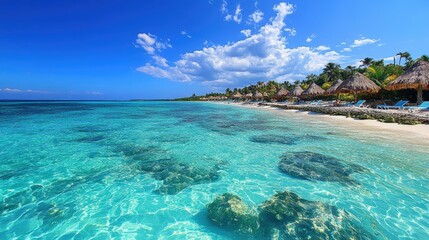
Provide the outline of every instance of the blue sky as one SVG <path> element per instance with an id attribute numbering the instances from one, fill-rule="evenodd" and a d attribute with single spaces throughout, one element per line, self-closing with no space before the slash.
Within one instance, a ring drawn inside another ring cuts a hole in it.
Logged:
<path id="1" fill-rule="evenodd" d="M 428 53 L 429 33 L 427 29 L 427 13 L 429 9 L 429 0 L 402 1 L 394 0 L 369 0 L 355 1 L 331 0 L 321 1 L 299 0 L 285 2 L 266 0 L 262 1 L 204 0 L 161 1 L 133 0 L 126 1 L 112 0 L 101 1 L 87 0 L 64 1 L 0 0 L 0 99 L 144 99 L 173 98 L 224 90 L 226 88 L 242 87 L 257 81 L 275 80 L 280 82 L 299 80 L 311 73 L 319 73 L 327 62 L 336 62 L 342 66 L 353 65 L 365 57 L 390 60 L 397 52 L 408 51 L 414 59 Z"/>

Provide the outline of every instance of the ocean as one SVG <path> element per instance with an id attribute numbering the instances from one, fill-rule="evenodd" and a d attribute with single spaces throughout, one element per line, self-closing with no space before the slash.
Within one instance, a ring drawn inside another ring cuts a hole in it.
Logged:
<path id="1" fill-rule="evenodd" d="M 54 102 L 33 102 L 0 102 L 0 239 L 259 239 L 284 238 L 301 239 L 309 236 L 342 239 L 353 236 L 363 239 L 429 239 L 429 149 L 397 137 L 383 137 L 383 132 L 375 133 L 341 127 L 327 121 L 314 121 L 298 116 L 288 117 L 275 111 L 266 111 L 219 104 L 195 102 L 80 102 L 76 101 Z M 241 218 L 225 220 L 229 212 L 218 212 L 222 217 L 211 215 L 214 206 L 213 201 L 226 192 L 238 197 L 247 207 L 246 214 L 252 215 L 258 225 L 242 229 Z M 291 196 L 295 200 L 283 209 Z"/>

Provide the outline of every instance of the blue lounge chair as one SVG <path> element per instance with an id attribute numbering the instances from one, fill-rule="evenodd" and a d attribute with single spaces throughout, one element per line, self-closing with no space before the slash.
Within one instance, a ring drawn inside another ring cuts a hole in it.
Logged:
<path id="1" fill-rule="evenodd" d="M 400 109 L 404 108 L 405 104 L 409 103 L 408 102 L 407 100 L 400 100 L 402 101 L 398 101 L 396 104 L 392 105 L 387 105 L 385 104 L 381 105 L 377 105 L 377 108 L 380 109 Z"/>
<path id="2" fill-rule="evenodd" d="M 361 100 L 357 101 L 355 104 L 351 104 L 351 103 L 345 106 L 352 107 L 361 107 L 364 105 L 362 104 L 366 102 L 366 100 Z"/>
<path id="3" fill-rule="evenodd" d="M 429 109 L 429 101 L 425 101 L 420 104 L 421 105 L 416 106 L 412 106 L 404 107 L 404 109 L 411 110 L 420 110 Z"/>
<path id="4" fill-rule="evenodd" d="M 319 101 L 313 101 L 308 104 L 312 105 L 320 105 L 322 102 L 322 100 L 317 100 Z"/>

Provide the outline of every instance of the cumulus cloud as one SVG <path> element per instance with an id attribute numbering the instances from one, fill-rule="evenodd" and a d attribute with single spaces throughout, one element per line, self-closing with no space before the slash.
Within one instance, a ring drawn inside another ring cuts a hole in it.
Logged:
<path id="1" fill-rule="evenodd" d="M 158 55 L 156 55 L 152 56 L 152 57 L 157 65 L 164 67 L 167 67 L 168 66 L 168 62 L 167 59 L 164 58 Z"/>
<path id="2" fill-rule="evenodd" d="M 393 62 L 395 58 L 395 56 L 390 56 L 392 57 L 381 58 L 386 62 Z"/>
<path id="3" fill-rule="evenodd" d="M 242 9 L 241 9 L 240 5 L 237 5 L 234 16 L 233 15 L 233 19 L 236 23 L 240 24 L 242 19 L 242 12 L 241 14 Z"/>
<path id="4" fill-rule="evenodd" d="M 297 32 L 294 28 L 286 28 L 285 31 L 289 33 L 289 36 L 295 36 Z"/>
<path id="5" fill-rule="evenodd" d="M 375 43 L 379 41 L 379 39 L 371 39 L 363 37 L 360 39 L 358 39 L 354 40 L 354 44 L 350 45 L 351 48 L 354 48 L 363 46 Z"/>
<path id="6" fill-rule="evenodd" d="M 321 45 L 321 46 L 316 47 L 318 48 L 314 48 L 318 51 L 325 51 L 330 50 L 330 47 L 325 46 Z"/>
<path id="7" fill-rule="evenodd" d="M 258 23 L 263 20 L 263 15 L 264 15 L 262 11 L 258 10 L 255 11 L 255 12 L 250 15 L 249 16 L 250 21 L 252 21 L 256 23 Z"/>
<path id="8" fill-rule="evenodd" d="M 156 50 L 161 51 L 159 50 L 170 48 L 172 47 L 169 41 L 165 42 L 158 40 L 156 36 L 152 34 L 148 33 L 140 33 L 137 35 L 137 39 L 136 41 L 137 45 L 136 46 L 144 49 L 150 54 L 154 54 Z"/>
<path id="9" fill-rule="evenodd" d="M 341 50 L 341 52 L 349 52 L 353 50 L 350 48 L 343 48 L 345 49 Z"/>
<path id="10" fill-rule="evenodd" d="M 346 45 L 346 42 L 341 42 L 341 45 Z"/>
<path id="11" fill-rule="evenodd" d="M 249 37 L 251 34 L 251 30 L 249 29 L 245 29 L 240 32 L 247 37 Z"/>
<path id="12" fill-rule="evenodd" d="M 221 9 L 220 10 L 222 14 L 228 14 L 228 12 L 227 5 L 228 5 L 226 0 L 223 0 L 221 5 Z"/>
<path id="13" fill-rule="evenodd" d="M 334 51 L 320 52 L 307 47 L 288 48 L 286 39 L 282 34 L 286 26 L 284 21 L 287 15 L 292 14 L 294 9 L 293 5 L 284 3 L 280 3 L 274 6 L 274 11 L 276 11 L 276 16 L 271 19 L 269 23 L 261 27 L 258 31 L 242 40 L 224 45 L 218 45 L 202 48 L 204 49 L 183 54 L 179 60 L 165 66 L 154 65 L 147 63 L 136 70 L 150 75 L 154 77 L 170 79 L 174 81 L 189 82 L 196 82 L 213 86 L 221 87 L 241 86 L 259 81 L 271 80 L 282 81 L 291 81 L 302 78 L 306 75 L 313 72 L 321 70 L 327 63 L 341 59 L 341 55 Z"/>
<path id="14" fill-rule="evenodd" d="M 313 34 L 312 34 L 306 39 L 306 43 L 307 41 L 308 43 L 313 41 L 313 40 L 316 36 Z"/>
<path id="15" fill-rule="evenodd" d="M 0 92 L 9 93 L 41 93 L 45 94 L 50 92 L 44 91 L 35 90 L 27 89 L 27 90 L 12 88 L 0 88 Z"/>

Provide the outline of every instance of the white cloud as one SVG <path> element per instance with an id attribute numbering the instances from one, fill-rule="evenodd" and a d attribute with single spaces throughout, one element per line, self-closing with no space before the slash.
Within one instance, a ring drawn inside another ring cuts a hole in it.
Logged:
<path id="1" fill-rule="evenodd" d="M 307 41 L 308 43 L 313 41 L 313 40 L 316 36 L 313 34 L 312 34 L 306 39 L 306 43 Z"/>
<path id="2" fill-rule="evenodd" d="M 395 57 L 396 56 L 393 56 L 384 58 L 382 59 L 386 62 L 393 62 Z"/>
<path id="3" fill-rule="evenodd" d="M 256 10 L 255 12 L 250 15 L 249 16 L 250 21 L 252 21 L 256 23 L 258 23 L 263 20 L 263 16 L 264 16 L 263 12 L 259 10 Z"/>
<path id="4" fill-rule="evenodd" d="M 46 93 L 50 93 L 46 91 L 32 90 L 31 89 L 27 90 L 12 88 L 0 88 L 0 92 L 9 93 L 41 93 L 45 94 Z"/>
<path id="5" fill-rule="evenodd" d="M 343 48 L 345 49 L 341 50 L 341 52 L 349 52 L 353 50 L 350 48 Z"/>
<path id="6" fill-rule="evenodd" d="M 85 93 L 85 94 L 92 95 L 101 95 L 104 93 L 97 91 L 88 91 L 86 92 Z"/>
<path id="7" fill-rule="evenodd" d="M 255 33 L 242 40 L 224 45 L 218 45 L 202 48 L 204 49 L 183 54 L 180 59 L 166 66 L 158 66 L 147 63 L 143 66 L 139 67 L 137 70 L 155 77 L 169 79 L 174 81 L 189 82 L 196 82 L 213 86 L 241 86 L 263 80 L 290 81 L 303 78 L 307 74 L 321 70 L 327 63 L 339 60 L 343 57 L 335 51 L 330 51 L 322 53 L 307 47 L 288 48 L 286 39 L 282 34 L 286 26 L 284 22 L 287 15 L 293 13 L 293 5 L 284 3 L 281 3 L 273 7 L 277 14 L 271 21 L 262 27 Z"/>
<path id="8" fill-rule="evenodd" d="M 227 14 L 228 12 L 227 6 L 227 2 L 224 0 L 223 1 L 221 5 L 221 9 L 220 9 L 222 14 Z"/>
<path id="9" fill-rule="evenodd" d="M 385 45 L 385 43 L 380 43 L 376 46 L 381 47 Z"/>
<path id="10" fill-rule="evenodd" d="M 165 42 L 159 41 L 157 40 L 157 36 L 154 35 L 149 33 L 138 33 L 136 42 L 138 47 L 142 47 L 144 49 L 150 54 L 154 54 L 155 50 L 159 51 L 163 49 L 171 48 L 172 47 L 169 41 Z"/>
<path id="11" fill-rule="evenodd" d="M 325 46 L 321 45 L 321 46 L 316 47 L 318 48 L 314 48 L 318 51 L 325 51 L 330 50 L 330 47 Z"/>
<path id="12" fill-rule="evenodd" d="M 346 42 L 341 42 L 341 45 L 346 45 Z"/>
<path id="13" fill-rule="evenodd" d="M 242 14 L 241 12 L 242 10 L 239 4 L 238 4 L 236 8 L 235 13 L 233 17 L 233 19 L 236 23 L 240 24 L 242 19 Z"/>
<path id="14" fill-rule="evenodd" d="M 189 35 L 186 31 L 182 30 L 181 33 L 181 35 L 183 35 L 189 38 L 190 39 L 193 37 Z"/>
<path id="15" fill-rule="evenodd" d="M 285 31 L 289 33 L 289 36 L 295 36 L 297 32 L 294 28 L 286 28 Z"/>
<path id="16" fill-rule="evenodd" d="M 247 37 L 249 37 L 251 34 L 251 30 L 249 29 L 245 29 L 240 32 L 241 33 Z"/>
<path id="17" fill-rule="evenodd" d="M 232 19 L 233 16 L 229 14 L 227 14 L 224 19 L 227 21 L 233 20 Z"/>
<path id="18" fill-rule="evenodd" d="M 167 59 L 164 58 L 158 55 L 155 55 L 151 57 L 155 60 L 155 62 L 156 64 L 163 67 L 167 67 L 168 66 L 168 62 Z"/>
<path id="19" fill-rule="evenodd" d="M 361 37 L 363 38 L 354 40 L 354 44 L 350 45 L 350 47 L 354 48 L 363 46 L 375 43 L 379 41 L 379 39 L 372 39 Z"/>

